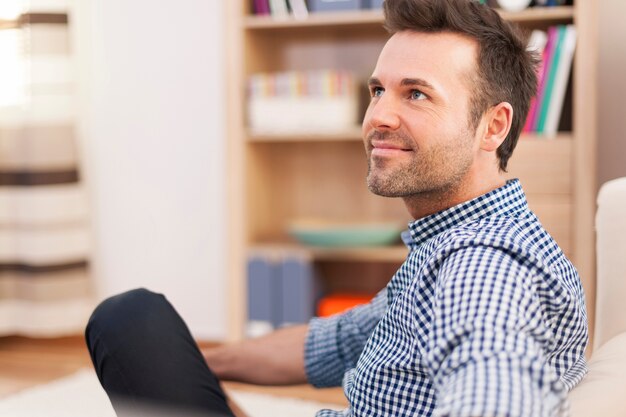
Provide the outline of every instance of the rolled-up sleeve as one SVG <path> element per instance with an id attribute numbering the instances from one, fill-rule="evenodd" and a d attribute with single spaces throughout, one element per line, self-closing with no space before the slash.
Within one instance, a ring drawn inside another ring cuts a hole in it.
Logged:
<path id="1" fill-rule="evenodd" d="M 309 328 L 305 344 L 305 369 L 309 383 L 317 387 L 323 387 L 340 386 L 345 372 L 354 367 L 370 335 L 386 311 L 387 299 L 386 290 L 382 289 L 371 302 L 351 309 L 344 313 L 325 318 L 315 318 L 310 321 Z"/>
<path id="2" fill-rule="evenodd" d="M 445 259 L 439 272 L 430 339 L 428 345 L 426 360 L 438 397 L 435 416 L 488 416 L 543 417 L 560 415 L 566 408 L 566 390 L 547 362 L 546 352 L 550 350 L 554 337 L 547 324 L 549 320 L 537 294 L 537 281 L 546 281 L 545 288 L 538 289 L 551 292 L 550 297 L 555 304 L 551 308 L 558 309 L 559 299 L 563 294 L 555 283 L 543 276 L 537 279 L 542 269 L 519 261 L 502 250 L 486 247 L 455 251 Z"/>

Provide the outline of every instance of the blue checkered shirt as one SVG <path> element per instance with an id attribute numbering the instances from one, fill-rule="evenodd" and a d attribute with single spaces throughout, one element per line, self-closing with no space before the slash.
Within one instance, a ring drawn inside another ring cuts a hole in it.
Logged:
<path id="1" fill-rule="evenodd" d="M 338 416 L 551 416 L 567 414 L 567 392 L 581 380 L 587 371 L 584 352 L 588 337 L 584 295 L 577 272 L 528 207 L 519 181 L 512 180 L 502 187 L 472 200 L 411 223 L 408 236 L 409 255 L 387 286 L 370 303 L 329 318 L 316 318 L 311 321 L 305 348 L 305 365 L 309 382 L 318 387 L 343 385 L 350 407 L 343 411 L 320 410 L 317 417 Z"/>

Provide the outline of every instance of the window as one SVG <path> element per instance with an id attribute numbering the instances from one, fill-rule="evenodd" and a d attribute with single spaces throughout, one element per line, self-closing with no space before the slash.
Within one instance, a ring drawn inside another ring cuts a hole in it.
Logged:
<path id="1" fill-rule="evenodd" d="M 23 41 L 23 33 L 17 24 L 18 19 L 24 8 L 24 0 L 2 0 L 0 3 L 0 61 L 3 63 L 0 66 L 0 108 L 18 106 L 23 105 L 27 97 L 26 91 L 27 61 L 24 54 Z"/>

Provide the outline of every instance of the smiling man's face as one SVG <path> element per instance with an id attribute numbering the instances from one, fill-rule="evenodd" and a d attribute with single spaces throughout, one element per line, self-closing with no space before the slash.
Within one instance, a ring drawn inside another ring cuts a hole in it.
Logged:
<path id="1" fill-rule="evenodd" d="M 471 169 L 478 146 L 474 128 L 470 125 L 471 81 L 476 71 L 477 43 L 461 35 L 450 33 L 422 33 L 405 31 L 394 34 L 383 49 L 369 83 L 371 100 L 363 122 L 363 134 L 369 167 L 367 179 L 369 189 L 376 194 L 391 197 L 406 197 L 425 193 L 442 195 L 458 186 Z"/>

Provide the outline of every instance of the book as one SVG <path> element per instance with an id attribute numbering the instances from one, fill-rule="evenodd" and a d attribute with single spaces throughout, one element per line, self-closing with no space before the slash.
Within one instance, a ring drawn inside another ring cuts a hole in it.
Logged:
<path id="1" fill-rule="evenodd" d="M 282 291 L 281 296 L 282 304 L 281 325 L 299 324 L 306 323 L 314 316 L 317 299 L 318 297 L 316 279 L 311 259 L 293 254 L 289 254 L 283 261 L 281 265 L 281 275 Z"/>
<path id="2" fill-rule="evenodd" d="M 561 117 L 567 86 L 571 71 L 577 36 L 576 28 L 572 25 L 568 25 L 565 29 L 564 36 L 554 80 L 554 84 L 552 94 L 548 106 L 546 119 L 543 131 L 544 135 L 551 137 L 557 134 L 558 125 Z"/>
<path id="3" fill-rule="evenodd" d="M 548 72 L 549 74 L 550 67 L 558 39 L 558 28 L 555 26 L 548 28 L 546 45 L 542 55 L 542 65 L 541 63 L 538 84 L 538 88 L 535 103 L 535 107 L 530 111 L 532 112 L 529 116 L 528 125 L 529 131 L 536 131 L 544 95 L 545 93 L 545 86 Z"/>
<path id="4" fill-rule="evenodd" d="M 356 77 L 352 72 L 333 70 L 318 70 L 314 71 L 294 71 L 252 74 L 248 79 L 247 90 L 249 99 L 247 112 L 249 129 L 257 134 L 312 133 L 344 132 L 354 127 L 358 122 L 358 96 L 356 88 Z M 318 121 L 324 119 L 324 124 Z"/>
<path id="5" fill-rule="evenodd" d="M 282 322 L 282 312 L 280 308 L 282 301 L 280 297 L 282 286 L 280 282 L 280 275 L 275 264 L 265 257 L 260 256 L 249 258 L 247 266 L 247 284 L 248 288 L 247 293 L 248 298 L 247 303 L 248 317 L 246 333 L 248 337 L 257 337 L 270 332 Z"/>
<path id="6" fill-rule="evenodd" d="M 308 0 L 309 9 L 313 12 L 342 11 L 349 10 L 358 10 L 362 8 L 364 4 L 364 0 Z"/>
<path id="7" fill-rule="evenodd" d="M 258 250 L 249 255 L 247 266 L 247 299 L 248 311 L 246 331 L 247 336 L 252 337 L 260 336 L 282 326 L 307 322 L 314 316 L 320 288 L 312 259 L 309 253 L 304 251 L 283 248 L 281 249 Z"/>
<path id="8" fill-rule="evenodd" d="M 289 13 L 287 5 L 286 0 L 269 0 L 270 11 L 273 18 L 283 19 L 288 17 Z"/>
<path id="9" fill-rule="evenodd" d="M 295 19 L 300 20 L 304 20 L 308 18 L 308 10 L 304 0 L 288 0 L 291 11 Z"/>
<path id="10" fill-rule="evenodd" d="M 544 87 L 542 93 L 540 110 L 538 116 L 537 124 L 535 129 L 539 134 L 544 132 L 550 100 L 552 99 L 552 94 L 554 87 L 554 82 L 560 59 L 562 46 L 565 34 L 565 26 L 560 25 L 555 29 L 556 33 L 556 38 L 555 45 L 545 77 Z"/>
<path id="11" fill-rule="evenodd" d="M 548 39 L 547 33 L 541 30 L 533 30 L 530 36 L 527 49 L 537 54 L 541 59 L 537 69 L 537 93 L 531 100 L 527 117 L 523 130 L 524 132 L 528 132 L 532 130 L 532 125 L 535 118 L 537 107 L 537 97 L 539 93 L 539 88 L 543 74 L 543 65 Z"/>
<path id="12" fill-rule="evenodd" d="M 269 15 L 270 13 L 269 4 L 269 0 L 254 0 L 253 7 L 254 5 L 254 14 L 257 15 Z"/>

